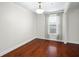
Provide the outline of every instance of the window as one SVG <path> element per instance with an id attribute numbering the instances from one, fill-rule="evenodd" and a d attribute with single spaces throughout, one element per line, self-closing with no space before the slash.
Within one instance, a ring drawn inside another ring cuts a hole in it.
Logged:
<path id="1" fill-rule="evenodd" d="M 53 14 L 49 16 L 48 21 L 48 34 L 57 34 L 58 32 L 58 28 L 59 20 L 59 16 L 55 15 L 57 14 Z"/>

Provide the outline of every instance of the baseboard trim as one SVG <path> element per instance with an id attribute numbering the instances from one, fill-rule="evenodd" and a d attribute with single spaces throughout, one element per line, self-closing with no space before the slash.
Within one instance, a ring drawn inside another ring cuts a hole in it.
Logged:
<path id="1" fill-rule="evenodd" d="M 62 40 L 55 40 L 47 38 L 40 38 L 38 39 L 50 40 L 61 42 L 65 42 Z"/>
<path id="2" fill-rule="evenodd" d="M 78 42 L 66 42 L 68 43 L 75 44 L 79 44 Z"/>
<path id="3" fill-rule="evenodd" d="M 50 40 L 61 42 L 64 42 L 62 43 L 66 44 L 69 43 L 62 40 L 55 40 L 47 38 L 40 38 L 38 39 Z"/>
<path id="4" fill-rule="evenodd" d="M 64 41 L 63 40 L 64 44 L 65 44 L 69 43 Z"/>
<path id="5" fill-rule="evenodd" d="M 32 38 L 27 41 L 25 41 L 13 47 L 9 47 L 4 50 L 1 52 L 0 51 L 0 56 L 2 56 L 6 54 L 15 49 L 31 41 L 35 39 L 36 38 Z"/>

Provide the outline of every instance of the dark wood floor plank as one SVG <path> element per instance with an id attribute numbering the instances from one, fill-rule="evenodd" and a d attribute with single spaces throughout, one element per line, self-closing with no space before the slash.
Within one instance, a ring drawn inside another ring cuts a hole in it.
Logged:
<path id="1" fill-rule="evenodd" d="M 79 44 L 73 44 L 69 43 L 65 44 L 63 42 L 59 42 L 50 40 L 40 39 L 36 38 L 38 39 L 35 39 L 28 43 L 10 52 L 4 55 L 3 57 L 59 57 L 72 56 L 72 57 L 75 56 L 79 56 Z"/>

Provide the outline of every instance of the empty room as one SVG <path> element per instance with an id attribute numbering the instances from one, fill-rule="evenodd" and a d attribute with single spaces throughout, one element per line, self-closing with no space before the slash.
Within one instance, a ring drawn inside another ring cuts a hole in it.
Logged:
<path id="1" fill-rule="evenodd" d="M 79 2 L 0 2 L 0 56 L 3 57 L 79 57 L 79 25 Z"/>

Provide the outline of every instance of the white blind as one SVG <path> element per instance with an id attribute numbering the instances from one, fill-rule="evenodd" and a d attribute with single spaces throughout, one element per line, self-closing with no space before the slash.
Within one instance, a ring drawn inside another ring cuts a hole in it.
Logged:
<path id="1" fill-rule="evenodd" d="M 54 33 L 55 35 L 58 31 L 59 20 L 59 16 L 55 14 L 53 14 L 49 16 L 48 21 L 48 34 L 52 33 L 53 34 Z"/>

